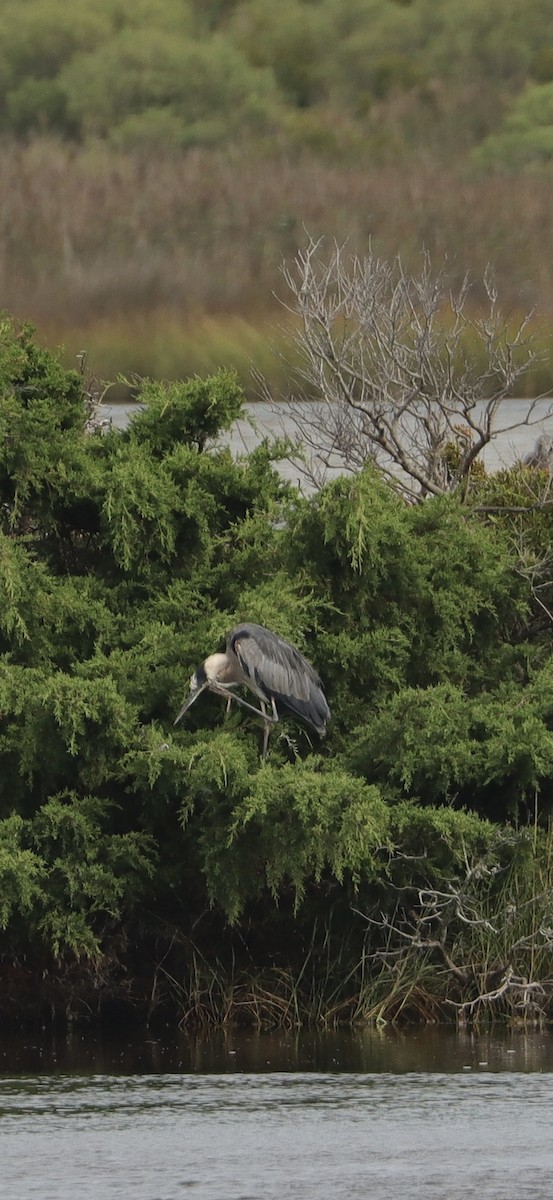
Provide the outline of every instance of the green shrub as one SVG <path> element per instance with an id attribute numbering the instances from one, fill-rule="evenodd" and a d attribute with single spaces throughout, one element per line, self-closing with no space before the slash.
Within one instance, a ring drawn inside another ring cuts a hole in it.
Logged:
<path id="1" fill-rule="evenodd" d="M 57 957 L 60 971 L 77 957 L 103 963 L 110 978 L 139 958 L 149 973 L 166 953 L 185 995 L 196 927 L 202 923 L 200 955 L 232 958 L 236 948 L 258 966 L 274 955 L 292 975 L 323 946 L 328 1009 L 346 1016 L 370 1010 L 365 965 L 386 943 L 380 913 L 392 918 L 399 886 L 415 899 L 420 881 L 459 884 L 466 861 L 506 862 L 494 841 L 511 845 L 516 824 L 532 819 L 536 840 L 551 808 L 553 697 L 549 623 L 536 624 L 536 598 L 518 557 L 507 508 L 496 520 L 486 478 L 465 506 L 448 496 L 410 508 L 371 470 L 333 482 L 308 500 L 281 482 L 273 463 L 286 447 L 264 445 L 238 461 L 217 440 L 241 412 L 242 393 L 231 372 L 177 382 L 134 381 L 140 408 L 126 431 L 92 432 L 88 383 L 5 316 L 0 327 L 0 789 L 1 948 L 6 962 L 23 956 L 40 972 Z M 323 744 L 284 718 L 272 733 L 270 759 L 260 761 L 261 723 L 206 692 L 176 731 L 172 723 L 195 666 L 243 619 L 261 622 L 298 645 L 321 673 L 334 716 Z M 549 518 L 528 511 L 528 535 L 537 553 Z M 307 1010 L 322 1013 L 314 975 Z"/>
<path id="2" fill-rule="evenodd" d="M 513 103 L 501 131 L 488 137 L 472 154 L 472 161 L 477 167 L 515 171 L 533 164 L 548 163 L 553 160 L 553 83 L 548 82 L 529 86 Z"/>

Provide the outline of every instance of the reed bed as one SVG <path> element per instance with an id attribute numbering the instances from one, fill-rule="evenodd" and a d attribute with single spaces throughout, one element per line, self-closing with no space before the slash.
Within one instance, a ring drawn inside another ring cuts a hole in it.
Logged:
<path id="1" fill-rule="evenodd" d="M 85 352 L 87 365 L 102 387 L 110 380 L 108 399 L 122 399 L 132 394 L 133 388 L 116 381 L 121 377 L 130 381 L 135 376 L 169 379 L 215 374 L 222 366 L 235 370 L 248 400 L 254 401 L 260 398 L 259 376 L 264 378 L 275 398 L 293 395 L 295 367 L 299 365 L 299 353 L 294 341 L 295 321 L 277 307 L 256 318 L 236 314 L 179 313 L 161 308 L 147 314 L 135 313 L 111 319 L 101 317 L 80 327 L 65 329 L 57 323 L 43 322 L 40 327 L 40 342 L 60 349 L 63 362 L 68 367 L 76 366 Z M 516 397 L 533 397 L 553 391 L 553 330 L 536 321 L 528 328 L 537 360 L 516 385 Z M 485 370 L 481 343 L 468 329 L 464 342 L 465 351 Z"/>
<path id="2" fill-rule="evenodd" d="M 101 385 L 122 377 L 131 382 L 134 375 L 163 379 L 184 378 L 195 375 L 206 376 L 215 373 L 222 366 L 235 371 L 249 399 L 257 399 L 259 390 L 252 369 L 270 379 L 275 388 L 286 390 L 287 370 L 282 357 L 290 352 L 290 344 L 279 313 L 262 317 L 256 322 L 239 314 L 179 314 L 162 308 L 147 314 L 135 313 L 111 319 L 100 318 L 83 326 L 67 330 L 47 322 L 41 325 L 41 340 L 48 345 L 60 346 L 65 366 L 76 366 L 82 353 L 86 353 L 86 364 Z M 107 399 L 125 398 L 134 390 L 125 384 L 116 383 L 109 388 Z"/>
<path id="3" fill-rule="evenodd" d="M 258 1029 L 334 1028 L 339 1026 L 456 1024 L 460 1027 L 517 1026 L 540 1029 L 553 1020 L 553 832 L 536 828 L 500 833 L 492 855 L 467 865 L 466 876 L 418 889 L 412 884 L 397 890 L 396 908 L 385 915 L 377 901 L 365 916 L 358 910 L 328 910 L 313 920 L 310 931 L 303 923 L 286 938 L 287 950 L 273 939 L 269 920 L 261 965 L 244 961 L 245 943 L 239 933 L 236 943 L 231 930 L 218 939 L 217 954 L 175 933 L 178 967 L 169 968 L 167 956 L 156 970 L 149 1015 L 166 1006 L 177 1013 L 182 1028 L 247 1027 Z"/>
<path id="4" fill-rule="evenodd" d="M 526 311 L 535 308 L 544 324 L 549 353 L 553 318 L 553 228 L 550 218 L 550 182 L 538 176 L 477 178 L 462 167 L 439 166 L 423 157 L 378 165 L 361 155 L 341 163 L 327 162 L 311 153 L 243 146 L 225 149 L 194 149 L 182 154 L 119 154 L 100 144 L 78 147 L 39 137 L 25 145 L 4 140 L 0 156 L 0 291 L 2 308 L 33 322 L 50 344 L 65 344 L 71 354 L 85 348 L 101 376 L 129 370 L 164 376 L 209 370 L 223 361 L 232 365 L 259 355 L 265 362 L 265 330 L 282 318 L 275 296 L 284 297 L 281 262 L 292 257 L 309 233 L 347 241 L 353 251 L 365 252 L 369 244 L 388 257 L 400 253 L 406 267 L 416 268 L 423 246 L 440 261 L 447 256 L 454 284 L 468 270 L 478 279 L 489 262 L 495 267 L 503 307 Z"/>

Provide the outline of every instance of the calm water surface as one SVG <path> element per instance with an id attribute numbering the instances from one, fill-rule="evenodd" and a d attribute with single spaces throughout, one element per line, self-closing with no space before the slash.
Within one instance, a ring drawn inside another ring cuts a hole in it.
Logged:
<path id="1" fill-rule="evenodd" d="M 504 401 L 498 413 L 496 425 L 497 434 L 483 452 L 483 460 L 488 470 L 494 471 L 508 466 L 531 451 L 540 435 L 553 433 L 553 398 L 549 397 L 535 402 L 532 411 L 531 424 L 523 424 L 528 420 L 531 402 L 527 400 L 511 399 Z M 227 441 L 234 455 L 241 455 L 254 449 L 264 437 L 275 438 L 286 436 L 296 441 L 298 437 L 298 427 L 290 416 L 286 404 L 275 407 L 264 402 L 250 402 L 245 405 L 246 418 L 235 422 L 228 435 L 224 435 L 222 440 Z M 132 415 L 138 410 L 133 403 L 105 404 L 101 407 L 105 418 L 116 428 L 126 428 Z M 279 470 L 283 477 L 309 491 L 310 485 L 298 464 L 285 461 L 279 464 Z M 332 455 L 334 465 L 322 472 L 327 479 L 343 473 L 339 456 Z M 314 406 L 306 403 L 297 407 L 307 416 Z M 317 454 L 313 452 L 307 455 L 317 465 Z"/>
<path id="2" fill-rule="evenodd" d="M 66 1200 L 116 1197 L 120 1200 L 173 1200 L 189 1196 L 209 1200 L 313 1200 L 364 1197 L 380 1200 L 455 1200 L 459 1198 L 544 1200 L 553 1195 L 553 1156 L 551 1132 L 553 1109 L 553 1036 L 541 1035 L 495 1038 L 460 1036 L 447 1032 L 400 1035 L 371 1033 L 322 1037 L 237 1036 L 204 1041 L 150 1036 L 99 1040 L 77 1035 L 68 1040 L 0 1041 L 0 1194 L 7 1200 Z"/>

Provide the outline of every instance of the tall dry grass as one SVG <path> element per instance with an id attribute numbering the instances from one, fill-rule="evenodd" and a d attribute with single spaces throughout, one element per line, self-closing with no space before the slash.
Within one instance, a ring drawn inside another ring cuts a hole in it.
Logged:
<path id="1" fill-rule="evenodd" d="M 174 936 L 179 948 L 179 966 L 171 973 L 165 960 L 157 969 L 151 995 L 151 1014 L 167 1005 L 178 1010 L 182 1028 L 209 1028 L 236 1025 L 259 1029 L 329 1028 L 342 1025 L 417 1025 L 456 1022 L 461 1027 L 543 1028 L 551 1024 L 553 1013 L 553 833 L 536 827 L 500 836 L 497 848 L 510 846 L 511 860 L 500 865 L 495 856 L 467 867 L 466 878 L 446 881 L 443 890 L 400 888 L 396 910 L 384 917 L 377 906 L 369 918 L 361 944 L 355 918 L 361 915 L 353 909 L 348 931 L 333 930 L 333 911 L 299 936 L 287 945 L 287 965 L 258 965 L 226 950 L 226 963 L 183 937 Z"/>
<path id="2" fill-rule="evenodd" d="M 122 369 L 169 374 L 184 368 L 211 369 L 231 345 L 243 361 L 276 318 L 275 293 L 284 293 L 278 266 L 306 241 L 306 231 L 345 240 L 361 254 L 370 243 L 387 257 L 400 253 L 407 265 L 415 266 L 423 246 L 440 261 L 447 254 L 457 281 L 467 269 L 479 277 L 489 262 L 496 268 L 503 306 L 526 310 L 533 307 L 553 326 L 553 228 L 549 182 L 537 177 L 475 179 L 459 168 L 441 167 L 421 156 L 397 164 L 373 165 L 368 159 L 331 165 L 308 153 L 260 152 L 248 147 L 150 155 L 117 154 L 101 145 L 80 148 L 45 138 L 23 145 L 5 140 L 0 153 L 0 305 L 21 318 L 33 320 L 49 343 L 66 343 L 70 353 L 85 348 L 99 373 Z M 189 353 L 202 339 L 210 345 L 209 353 Z"/>

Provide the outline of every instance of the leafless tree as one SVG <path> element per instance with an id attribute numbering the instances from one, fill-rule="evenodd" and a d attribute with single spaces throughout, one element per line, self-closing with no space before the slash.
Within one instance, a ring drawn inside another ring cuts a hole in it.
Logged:
<path id="1" fill-rule="evenodd" d="M 77 354 L 78 369 L 82 382 L 82 391 L 86 415 L 86 428 L 89 433 L 103 432 L 111 428 L 112 418 L 103 406 L 104 401 L 110 385 L 101 383 L 94 374 L 89 371 L 87 365 L 87 351 L 82 351 Z"/>
<path id="2" fill-rule="evenodd" d="M 350 255 L 336 243 L 325 258 L 322 243 L 312 239 L 291 264 L 284 264 L 283 275 L 290 295 L 284 306 L 299 320 L 289 361 L 292 383 L 285 410 L 308 454 L 305 469 L 317 487 L 333 467 L 355 473 L 369 460 L 377 461 L 381 470 L 411 502 L 465 487 L 481 453 L 494 436 L 499 407 L 536 360 L 530 332 L 530 314 L 519 320 L 510 320 L 500 311 L 494 278 L 489 270 L 479 284 L 478 304 L 473 298 L 474 287 L 467 275 L 455 292 L 448 286 L 447 263 L 435 273 L 428 253 L 423 254 L 419 274 L 407 273 L 399 257 L 389 263 L 370 253 L 364 258 Z M 262 380 L 263 398 L 279 403 Z M 536 420 L 533 401 L 522 424 Z M 502 426 L 502 432 L 521 427 L 521 420 Z"/>

